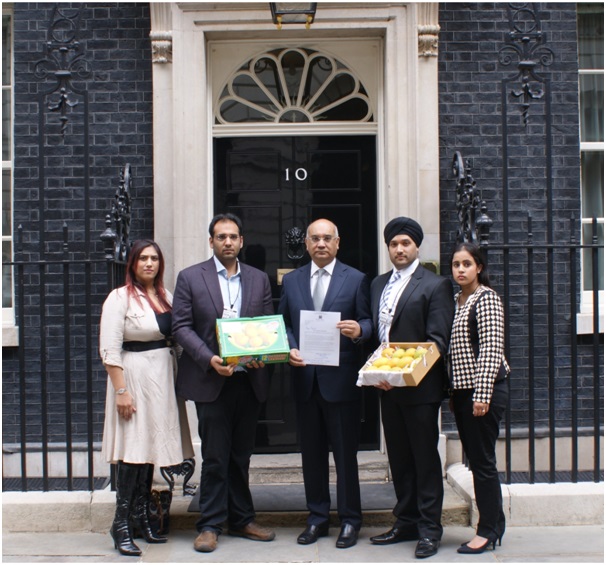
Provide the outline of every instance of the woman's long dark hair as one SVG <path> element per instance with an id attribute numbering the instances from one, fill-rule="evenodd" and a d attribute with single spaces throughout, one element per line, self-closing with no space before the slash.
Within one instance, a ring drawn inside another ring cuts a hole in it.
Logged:
<path id="1" fill-rule="evenodd" d="M 452 262 L 455 254 L 460 251 L 466 251 L 470 254 L 477 265 L 482 267 L 481 271 L 478 274 L 478 280 L 480 284 L 491 288 L 491 285 L 489 275 L 487 269 L 487 265 L 481 249 L 477 244 L 466 242 L 460 242 L 456 244 L 450 259 L 450 264 L 452 268 Z"/>
<path id="2" fill-rule="evenodd" d="M 136 277 L 136 269 L 139 258 L 144 249 L 148 247 L 153 247 L 158 255 L 159 261 L 159 269 L 154 281 L 154 286 L 160 303 L 164 311 L 171 311 L 171 306 L 167 299 L 163 281 L 165 265 L 163 255 L 160 248 L 157 243 L 150 239 L 141 239 L 134 241 L 131 247 L 127 264 L 126 269 L 125 285 L 129 296 L 133 296 L 139 304 L 141 304 L 139 292 L 141 292 L 147 297 L 144 287 L 138 281 Z M 157 311 L 152 301 L 148 301 L 152 308 Z"/>

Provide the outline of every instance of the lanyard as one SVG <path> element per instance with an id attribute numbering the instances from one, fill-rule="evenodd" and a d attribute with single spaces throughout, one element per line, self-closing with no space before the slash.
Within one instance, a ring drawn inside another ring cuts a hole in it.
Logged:
<path id="1" fill-rule="evenodd" d="M 232 302 L 231 298 L 230 287 L 230 280 L 231 279 L 227 278 L 227 283 L 228 301 L 230 305 L 230 310 L 233 310 L 234 306 L 236 303 L 238 299 L 240 293 L 241 287 L 241 281 L 239 278 L 238 283 L 238 291 L 235 298 L 233 302 Z"/>

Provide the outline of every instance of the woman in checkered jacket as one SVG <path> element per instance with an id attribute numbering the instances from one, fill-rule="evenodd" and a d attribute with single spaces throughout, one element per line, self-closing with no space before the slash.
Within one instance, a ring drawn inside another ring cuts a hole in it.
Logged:
<path id="1" fill-rule="evenodd" d="M 454 413 L 461 441 L 473 475 L 475 495 L 479 513 L 479 519 L 475 537 L 458 548 L 458 552 L 467 554 L 482 553 L 490 546 L 494 549 L 498 540 L 500 546 L 505 527 L 501 489 L 496 462 L 495 446 L 499 433 L 499 425 L 507 404 L 508 390 L 506 379 L 509 369 L 504 356 L 504 317 L 502 303 L 496 292 L 491 289 L 485 263 L 478 246 L 470 243 L 461 243 L 456 246 L 451 263 L 453 277 L 462 289 L 455 296 L 455 311 L 450 346 L 451 383 L 452 394 L 451 407 Z"/>

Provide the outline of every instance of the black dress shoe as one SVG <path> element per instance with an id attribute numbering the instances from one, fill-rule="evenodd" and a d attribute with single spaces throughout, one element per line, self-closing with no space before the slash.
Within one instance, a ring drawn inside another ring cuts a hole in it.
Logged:
<path id="1" fill-rule="evenodd" d="M 308 525 L 306 529 L 298 536 L 297 541 L 299 544 L 306 545 L 311 544 L 316 542 L 319 537 L 324 537 L 328 535 L 329 526 L 327 522 L 318 526 L 314 525 Z"/>
<path id="2" fill-rule="evenodd" d="M 351 524 L 346 523 L 342 525 L 341 530 L 336 543 L 336 548 L 348 548 L 356 545 L 357 541 L 358 533 L 355 529 Z"/>
<path id="3" fill-rule="evenodd" d="M 426 558 L 437 554 L 440 543 L 440 540 L 427 538 L 421 538 L 416 546 L 415 555 L 418 558 Z"/>
<path id="4" fill-rule="evenodd" d="M 401 528 L 395 527 L 390 530 L 382 534 L 370 537 L 371 543 L 379 545 L 385 545 L 408 541 L 414 541 L 418 540 L 418 533 L 416 532 L 412 533 L 408 532 Z"/>

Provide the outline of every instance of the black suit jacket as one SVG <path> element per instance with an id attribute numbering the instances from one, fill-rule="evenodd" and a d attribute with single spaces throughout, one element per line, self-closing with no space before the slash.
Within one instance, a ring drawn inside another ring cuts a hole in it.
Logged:
<path id="1" fill-rule="evenodd" d="M 184 349 L 180 359 L 176 386 L 177 394 L 185 399 L 202 402 L 211 402 L 217 399 L 226 379 L 210 367 L 210 359 L 220 353 L 216 333 L 216 319 L 222 317 L 224 306 L 214 258 L 182 270 L 178 276 L 174 294 L 172 315 L 174 338 Z M 269 278 L 266 273 L 240 262 L 242 296 L 241 317 L 254 317 L 274 314 Z M 261 402 L 266 400 L 268 388 L 268 379 L 267 368 L 247 370 L 256 397 Z"/>
<path id="2" fill-rule="evenodd" d="M 442 401 L 445 396 L 448 383 L 444 359 L 448 351 L 454 313 L 453 287 L 450 280 L 437 275 L 419 265 L 410 279 L 395 308 L 390 334 L 390 342 L 433 342 L 437 344 L 441 357 L 417 387 L 407 387 L 395 388 L 390 392 L 398 395 L 404 404 L 422 404 Z M 379 305 L 382 292 L 390 278 L 392 270 L 375 278 L 371 285 L 371 304 L 374 328 L 378 328 Z"/>
<path id="3" fill-rule="evenodd" d="M 318 366 L 292 367 L 295 395 L 299 401 L 308 400 L 311 396 L 314 380 L 314 371 L 317 376 L 318 387 L 323 398 L 331 402 L 344 402 L 356 400 L 360 395 L 360 388 L 356 386 L 357 376 L 362 363 L 360 357 L 360 343 L 371 338 L 373 333 L 370 309 L 368 278 L 363 273 L 337 260 L 326 295 L 322 311 L 341 312 L 341 320 L 356 320 L 360 325 L 362 334 L 357 343 L 341 334 L 339 366 Z M 310 287 L 311 262 L 310 263 L 284 276 L 279 312 L 283 315 L 291 348 L 299 349 L 300 323 L 300 310 L 314 310 Z"/>

